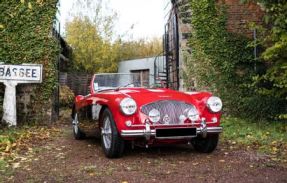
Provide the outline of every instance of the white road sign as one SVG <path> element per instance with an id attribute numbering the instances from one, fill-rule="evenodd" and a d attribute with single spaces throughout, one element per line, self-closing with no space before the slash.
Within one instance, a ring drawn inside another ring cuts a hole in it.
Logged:
<path id="1" fill-rule="evenodd" d="M 42 65 L 35 64 L 15 65 L 10 65 L 0 64 L 0 82 L 3 82 L 9 80 L 17 81 L 17 83 L 41 83 L 42 81 Z"/>
<path id="2" fill-rule="evenodd" d="M 42 65 L 38 64 L 30 64 L 16 65 L 0 64 L 0 82 L 3 82 L 5 86 L 5 92 L 3 104 L 3 114 L 2 121 L 6 122 L 10 126 L 15 126 L 17 125 L 16 104 L 16 88 L 17 84 L 26 83 L 41 83 L 42 81 Z"/>

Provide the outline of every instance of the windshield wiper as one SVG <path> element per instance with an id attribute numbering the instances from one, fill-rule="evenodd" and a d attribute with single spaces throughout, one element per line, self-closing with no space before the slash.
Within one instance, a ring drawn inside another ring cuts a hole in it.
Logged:
<path id="1" fill-rule="evenodd" d="M 137 84 L 141 84 L 138 82 L 131 82 L 133 83 L 129 83 L 125 85 L 120 86 L 115 89 L 115 91 L 117 91 L 121 88 L 124 88 L 129 86 L 130 85 Z"/>

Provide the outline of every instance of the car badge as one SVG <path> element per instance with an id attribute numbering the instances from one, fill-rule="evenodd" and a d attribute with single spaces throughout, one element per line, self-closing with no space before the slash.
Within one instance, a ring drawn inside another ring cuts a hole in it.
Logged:
<path id="1" fill-rule="evenodd" d="M 163 118 L 163 122 L 167 124 L 168 123 L 170 122 L 170 117 L 166 114 Z"/>

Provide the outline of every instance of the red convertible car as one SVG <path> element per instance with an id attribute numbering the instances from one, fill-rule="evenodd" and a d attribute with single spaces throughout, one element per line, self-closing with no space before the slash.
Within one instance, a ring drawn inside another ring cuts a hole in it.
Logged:
<path id="1" fill-rule="evenodd" d="M 170 143 L 176 144 L 183 143 L 192 144 L 195 150 L 206 153 L 211 152 L 216 148 L 219 137 L 219 133 L 223 131 L 220 122 L 222 103 L 221 99 L 208 92 L 180 92 L 165 88 L 143 87 L 143 82 L 139 81 L 137 76 L 130 74 L 107 74 L 95 74 L 91 81 L 90 90 L 90 94 L 85 96 L 79 95 L 75 97 L 72 113 L 72 119 L 73 131 L 75 139 L 80 139 L 88 135 L 100 135 L 103 151 L 108 158 L 120 157 L 123 153 L 126 142 L 132 142 L 129 144 L 149 147 L 147 146 Z"/>

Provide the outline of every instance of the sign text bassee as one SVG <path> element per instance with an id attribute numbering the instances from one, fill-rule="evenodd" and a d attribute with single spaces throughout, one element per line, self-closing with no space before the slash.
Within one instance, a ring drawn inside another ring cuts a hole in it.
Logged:
<path id="1" fill-rule="evenodd" d="M 40 83 L 42 80 L 42 65 L 35 65 L 37 64 L 29 65 L 8 65 L 0 64 L 0 81 L 7 80 L 16 80 L 20 82 L 18 83 L 23 83 L 27 82 L 32 83 Z"/>

